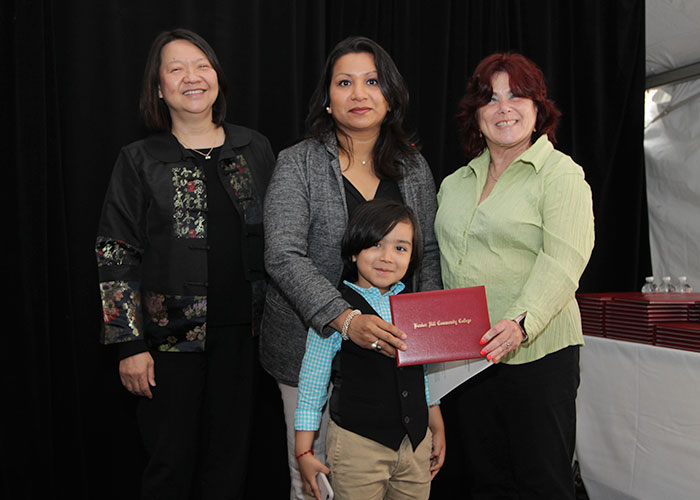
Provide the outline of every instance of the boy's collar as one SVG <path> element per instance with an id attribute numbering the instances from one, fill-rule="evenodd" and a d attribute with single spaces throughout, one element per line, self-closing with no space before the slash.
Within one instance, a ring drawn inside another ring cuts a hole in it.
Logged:
<path id="1" fill-rule="evenodd" d="M 345 280 L 344 283 L 352 289 L 359 293 L 368 294 L 372 294 L 382 296 L 391 295 L 395 295 L 399 293 L 405 289 L 405 285 L 400 281 L 392 285 L 388 291 L 384 294 L 381 293 L 378 288 L 373 286 L 368 288 L 364 288 Z"/>

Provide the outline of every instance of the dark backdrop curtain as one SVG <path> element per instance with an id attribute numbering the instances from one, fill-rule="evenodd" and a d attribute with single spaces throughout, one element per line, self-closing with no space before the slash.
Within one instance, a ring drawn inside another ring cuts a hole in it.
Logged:
<path id="1" fill-rule="evenodd" d="M 374 38 L 393 55 L 411 90 L 410 127 L 417 132 L 437 182 L 464 163 L 455 132 L 454 115 L 467 78 L 481 58 L 495 51 L 519 50 L 543 67 L 552 96 L 563 112 L 558 147 L 582 165 L 593 190 L 596 220 L 596 249 L 580 285 L 583 291 L 635 290 L 650 269 L 642 145 L 644 54 L 644 0 L 597 1 L 537 0 L 354 0 L 221 0 L 109 0 L 3 1 L 1 15 L 3 112 L 2 154 L 5 161 L 5 195 L 12 217 L 6 220 L 7 271 L 5 317 L 12 318 L 4 332 L 3 355 L 2 464 L 0 478 L 4 498 L 135 499 L 143 457 L 133 415 L 134 401 L 120 386 L 113 352 L 97 344 L 100 316 L 93 243 L 103 196 L 119 147 L 146 134 L 138 118 L 138 92 L 148 46 L 158 31 L 180 26 L 200 32 L 212 45 L 221 59 L 229 84 L 229 121 L 253 127 L 267 135 L 277 151 L 301 136 L 309 98 L 328 50 L 347 34 L 362 34 Z M 273 381 L 261 371 L 257 418 L 251 458 L 251 498 L 283 498 L 287 485 L 281 410 Z M 452 498 L 465 479 L 460 476 L 457 446 L 448 446 L 448 465 L 435 485 L 433 498 Z"/>

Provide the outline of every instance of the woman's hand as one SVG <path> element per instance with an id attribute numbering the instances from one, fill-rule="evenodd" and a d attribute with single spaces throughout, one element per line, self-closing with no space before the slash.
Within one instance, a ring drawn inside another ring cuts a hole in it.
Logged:
<path id="1" fill-rule="evenodd" d="M 150 388 L 156 385 L 154 371 L 154 361 L 150 353 L 146 351 L 128 357 L 121 360 L 119 364 L 119 373 L 121 381 L 125 388 L 134 395 L 147 397 L 152 400 L 152 394 Z"/>
<path id="2" fill-rule="evenodd" d="M 361 314 L 351 319 L 347 333 L 349 338 L 356 344 L 361 347 L 368 349 L 373 349 L 388 357 L 395 358 L 396 349 L 404 351 L 408 348 L 402 341 L 406 339 L 407 335 L 395 326 L 374 315 L 368 314 Z"/>
<path id="3" fill-rule="evenodd" d="M 524 339 L 524 334 L 519 324 L 513 320 L 507 319 L 502 319 L 494 325 L 485 333 L 480 342 L 484 347 L 480 354 L 495 364 L 505 355 L 511 351 L 517 349 Z"/>

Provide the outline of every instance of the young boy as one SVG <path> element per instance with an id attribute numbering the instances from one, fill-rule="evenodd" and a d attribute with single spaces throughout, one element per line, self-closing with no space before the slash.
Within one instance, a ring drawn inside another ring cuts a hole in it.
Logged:
<path id="1" fill-rule="evenodd" d="M 306 351 L 299 378 L 299 394 L 295 417 L 296 439 L 295 450 L 306 492 L 321 500 L 316 479 L 317 472 L 329 473 L 336 500 L 428 499 L 430 482 L 443 464 L 445 452 L 444 426 L 438 404 L 430 407 L 427 379 L 422 365 L 397 368 L 395 360 L 377 352 L 359 347 L 338 332 L 324 339 L 311 328 L 308 334 Z M 341 293 L 351 306 L 362 314 L 375 314 L 391 322 L 389 297 L 402 291 L 404 287 L 400 280 L 408 273 L 419 270 L 422 257 L 422 236 L 415 216 L 408 206 L 385 200 L 373 200 L 358 207 L 349 223 L 342 242 L 342 257 L 351 272 L 355 273 L 353 283 L 345 281 L 341 287 Z M 329 403 L 331 419 L 326 442 L 328 468 L 315 458 L 311 449 L 314 433 L 318 428 L 322 409 L 327 401 L 329 380 L 334 384 Z M 345 333 L 350 324 L 346 320 Z"/>

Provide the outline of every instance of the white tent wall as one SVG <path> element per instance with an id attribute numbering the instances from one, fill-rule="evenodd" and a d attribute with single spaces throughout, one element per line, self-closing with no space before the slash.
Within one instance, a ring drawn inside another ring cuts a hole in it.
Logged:
<path id="1" fill-rule="evenodd" d="M 658 283 L 663 275 L 676 277 L 685 275 L 696 290 L 700 290 L 700 119 L 700 78 L 692 81 L 662 87 L 648 91 L 646 107 L 644 143 L 651 254 L 653 271 Z"/>
<path id="2" fill-rule="evenodd" d="M 645 108 L 645 124 L 644 143 L 651 257 L 653 273 L 658 283 L 662 276 L 686 276 L 696 291 L 700 291 L 700 118 L 700 78 L 680 83 L 670 84 L 648 91 Z M 700 61 L 700 0 L 646 0 L 646 71 L 647 77 L 695 64 Z"/>

